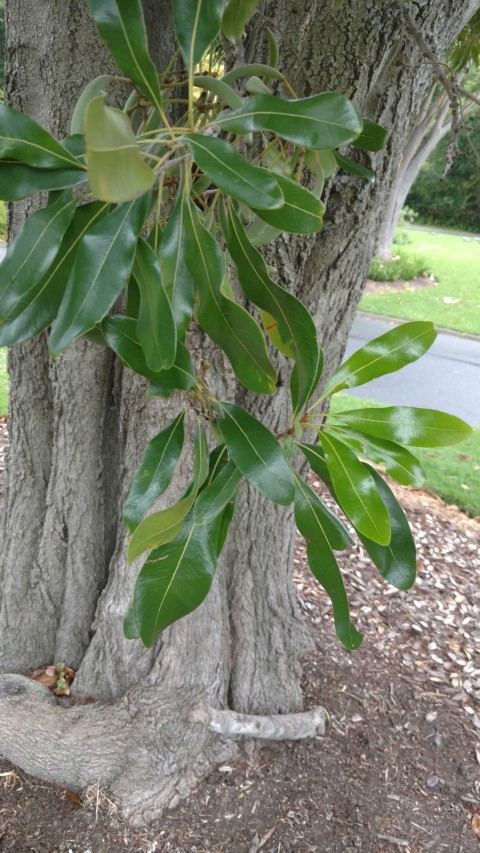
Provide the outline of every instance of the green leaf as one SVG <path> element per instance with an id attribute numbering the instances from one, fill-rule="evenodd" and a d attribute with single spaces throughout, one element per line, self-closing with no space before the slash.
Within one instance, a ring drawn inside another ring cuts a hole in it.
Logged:
<path id="1" fill-rule="evenodd" d="M 104 319 L 101 325 L 101 330 L 107 343 L 127 367 L 136 373 L 149 379 L 151 383 L 161 384 L 165 377 L 173 369 L 157 371 L 151 370 L 147 363 L 144 352 L 139 341 L 137 331 L 137 319 L 120 315 L 111 315 Z"/>
<path id="2" fill-rule="evenodd" d="M 191 320 L 195 299 L 195 280 L 186 263 L 187 237 L 185 217 L 186 207 L 183 202 L 184 201 L 180 193 L 162 236 L 158 252 L 163 285 L 170 301 L 177 328 L 178 338 L 183 336 Z"/>
<path id="3" fill-rule="evenodd" d="M 341 574 L 331 549 L 341 550 L 351 545 L 352 541 L 345 527 L 299 476 L 295 474 L 295 519 L 298 529 L 307 542 L 307 558 L 311 571 L 327 592 L 332 601 L 334 620 L 337 635 L 343 644 L 350 649 L 358 648 L 364 636 L 358 632 L 350 621 L 348 601 Z"/>
<path id="4" fill-rule="evenodd" d="M 295 415 L 299 412 L 307 400 L 317 373 L 319 354 L 315 325 L 309 312 L 298 299 L 271 280 L 263 257 L 250 242 L 233 208 L 229 206 L 227 221 L 223 224 L 229 252 L 236 266 L 241 287 L 248 299 L 274 318 L 277 329 L 266 329 L 269 334 L 273 332 L 278 335 L 282 343 L 281 349 L 277 338 L 273 338 L 281 352 L 295 360 L 298 373 L 298 392 L 295 408 Z"/>
<path id="5" fill-rule="evenodd" d="M 277 374 L 268 356 L 264 339 L 260 329 L 247 311 L 223 295 L 221 288 L 225 272 L 225 258 L 212 235 L 202 226 L 195 206 L 185 197 L 185 221 L 187 232 L 187 250 L 186 261 L 191 273 L 195 278 L 200 298 L 197 314 L 198 323 L 210 337 L 227 355 L 240 382 L 250 390 L 260 393 L 275 393 Z"/>
<path id="6" fill-rule="evenodd" d="M 338 637 L 345 647 L 352 650 L 357 649 L 361 644 L 364 636 L 356 629 L 350 619 L 348 600 L 339 567 L 326 539 L 321 540 L 307 544 L 307 558 L 311 572 L 324 588 L 332 601 L 335 629 Z"/>
<path id="7" fill-rule="evenodd" d="M 345 526 L 328 508 L 308 485 L 295 473 L 295 517 L 298 528 L 306 540 L 312 542 L 325 540 L 330 548 L 336 550 L 343 550 L 352 545 L 353 541 Z"/>
<path id="8" fill-rule="evenodd" d="M 379 494 L 388 512 L 391 526 L 391 539 L 389 545 L 383 546 L 366 537 L 355 528 L 365 548 L 382 575 L 391 583 L 401 589 L 406 589 L 413 583 L 415 576 L 415 547 L 408 522 L 391 491 L 381 478 L 370 466 L 366 465 L 373 478 Z M 325 458 L 322 449 L 319 445 L 312 445 L 297 443 L 306 457 L 314 472 L 325 482 L 334 498 L 339 502 L 325 462 Z"/>
<path id="9" fill-rule="evenodd" d="M 151 380 L 148 390 L 150 396 L 156 395 L 168 397 L 176 390 L 190 390 L 196 384 L 196 377 L 190 354 L 187 348 L 182 342 L 178 341 L 176 355 L 174 365 L 167 370 L 164 370 L 158 373 L 155 378 Z"/>
<path id="10" fill-rule="evenodd" d="M 90 101 L 86 110 L 85 127 L 88 176 L 92 193 L 99 199 L 115 203 L 128 201 L 144 193 L 151 188 L 155 180 L 155 174 L 144 161 L 127 115 L 121 111 L 106 106 L 104 96 L 100 96 Z"/>
<path id="11" fill-rule="evenodd" d="M 103 319 L 127 283 L 133 265 L 137 240 L 143 225 L 149 203 L 149 195 L 147 194 L 136 200 L 120 206 L 86 232 L 81 241 L 58 316 L 50 336 L 49 345 L 51 354 L 57 354 L 76 338 L 92 328 Z"/>
<path id="12" fill-rule="evenodd" d="M 0 199 L 7 201 L 18 201 L 41 191 L 60 190 L 74 186 L 87 180 L 86 172 L 78 169 L 45 169 L 35 168 L 11 161 L 0 161 Z"/>
<path id="13" fill-rule="evenodd" d="M 149 54 L 144 17 L 140 0 L 89 0 L 90 11 L 100 35 L 120 70 L 135 83 L 157 109 L 162 109 L 162 98 L 156 69 Z"/>
<path id="14" fill-rule="evenodd" d="M 255 487 L 271 501 L 284 505 L 290 504 L 294 498 L 294 483 L 293 474 L 279 443 L 267 428 L 239 406 L 223 402 L 218 404 L 220 414 L 218 425 L 230 455 L 238 469 Z"/>
<path id="15" fill-rule="evenodd" d="M 377 464 L 384 465 L 389 475 L 403 485 L 419 486 L 425 481 L 425 476 L 419 461 L 409 450 L 394 442 L 374 437 L 350 428 L 340 432 L 343 439 L 361 451 L 363 455 L 367 457 Z"/>
<path id="16" fill-rule="evenodd" d="M 250 164 L 229 144 L 223 140 L 198 134 L 191 134 L 183 138 L 183 142 L 188 146 L 196 163 L 201 170 L 206 173 L 213 183 L 227 194 L 251 207 L 254 205 L 259 208 L 281 208 L 284 202 L 283 195 L 278 182 L 267 170 Z"/>
<path id="17" fill-rule="evenodd" d="M 74 168 L 84 171 L 84 167 L 59 142 L 32 119 L 0 103 L 0 159 L 5 159 L 17 161 L 26 165 L 46 169 L 70 169 Z"/>
<path id="18" fill-rule="evenodd" d="M 351 427 L 373 436 L 409 446 L 431 447 L 446 446 L 460 442 L 469 436 L 472 431 L 470 426 L 455 416 L 431 409 L 407 407 L 387 407 L 383 408 L 368 408 L 351 411 L 343 412 L 337 416 L 329 415 L 330 419 L 343 428 Z"/>
<path id="19" fill-rule="evenodd" d="M 197 525 L 193 521 L 187 522 L 174 540 L 153 551 L 141 570 L 135 586 L 133 607 L 135 622 L 139 629 L 142 641 L 147 647 L 152 645 L 159 633 L 171 624 L 197 608 L 202 602 L 209 591 L 215 573 L 222 516 L 209 525 Z"/>
<path id="20" fill-rule="evenodd" d="M 139 342 L 143 350 L 148 368 L 155 372 L 172 367 L 175 361 L 176 351 L 176 330 L 170 302 L 162 284 L 159 263 L 153 250 L 147 242 L 140 237 L 137 246 L 133 274 L 138 284 L 140 292 L 140 305 L 136 329 Z"/>
<path id="21" fill-rule="evenodd" d="M 176 0 L 173 4 L 174 24 L 176 37 L 184 58 L 188 70 L 192 71 L 200 61 L 207 48 L 220 32 L 221 22 L 224 0 Z"/>
<path id="22" fill-rule="evenodd" d="M 205 74 L 200 74 L 193 77 L 193 82 L 194 86 L 199 88 L 206 92 L 210 92 L 216 96 L 220 102 L 234 109 L 243 105 L 244 101 L 242 97 L 229 85 L 222 80 Z"/>
<path id="23" fill-rule="evenodd" d="M 323 224 L 323 216 L 325 208 L 322 202 L 295 180 L 277 175 L 276 179 L 285 199 L 284 206 L 277 210 L 262 210 L 257 203 L 249 205 L 261 219 L 278 229 L 292 233 L 310 233 L 320 230 Z"/>
<path id="24" fill-rule="evenodd" d="M 335 150 L 333 153 L 337 165 L 342 169 L 347 172 L 363 178 L 372 183 L 375 181 L 375 175 L 373 171 L 345 157 Z"/>
<path id="25" fill-rule="evenodd" d="M 229 0 L 223 13 L 222 22 L 222 31 L 226 38 L 235 44 L 237 44 L 241 42 L 245 26 L 252 16 L 259 4 L 260 0 Z"/>
<path id="26" fill-rule="evenodd" d="M 420 358 L 431 347 L 436 337 L 436 332 L 432 323 L 428 322 L 410 322 L 398 326 L 369 342 L 363 347 L 355 352 L 334 374 L 330 379 L 322 395 L 326 397 L 344 389 L 356 387 L 381 376 L 398 370 Z"/>
<path id="27" fill-rule="evenodd" d="M 392 534 L 390 543 L 386 546 L 382 546 L 359 533 L 359 537 L 372 560 L 384 578 L 395 587 L 401 590 L 409 589 L 413 585 L 416 575 L 416 548 L 407 518 L 391 490 L 377 472 L 367 465 L 374 480 L 379 493 L 387 509 L 390 519 Z"/>
<path id="28" fill-rule="evenodd" d="M 38 280 L 36 274 L 42 270 L 42 262 L 47 260 L 47 254 L 42 240 L 40 247 L 41 258 L 38 263 L 31 264 L 31 276 L 16 278 L 12 289 L 7 288 L 4 298 L 0 284 L 0 336 L 1 346 L 5 346 L 23 341 L 34 336 L 51 324 L 57 315 L 65 290 L 77 249 L 82 236 L 88 228 L 106 214 L 109 206 L 96 201 L 77 208 L 63 238 L 55 258 L 43 275 Z M 2 280 L 2 266 L 0 266 L 0 283 Z"/>
<path id="29" fill-rule="evenodd" d="M 0 323 L 17 318 L 28 304 L 33 291 L 54 262 L 62 242 L 62 240 L 76 209 L 76 200 L 62 195 L 59 201 L 33 213 L 26 221 L 20 232 L 8 247 L 5 258 L 0 266 Z"/>
<path id="30" fill-rule="evenodd" d="M 232 112 L 222 114 L 216 123 L 227 131 L 237 133 L 246 133 L 256 131 L 270 131 L 298 145 L 309 148 L 327 149 L 334 148 L 354 140 L 362 131 L 361 119 L 353 104 L 342 95 L 334 93 L 325 93 L 302 99 L 286 100 L 274 96 L 260 95 L 251 99 L 241 108 Z"/>
<path id="31" fill-rule="evenodd" d="M 317 475 L 327 486 L 332 493 L 333 491 L 333 487 L 331 479 L 325 460 L 325 455 L 321 446 L 317 444 L 308 444 L 297 441 L 296 444 L 303 452 L 311 468 Z"/>
<path id="32" fill-rule="evenodd" d="M 382 545 L 389 545 L 391 533 L 389 516 L 386 508 L 379 494 L 374 481 L 367 467 L 359 460 L 348 446 L 328 432 L 322 431 L 320 438 L 325 454 L 325 460 L 338 503 L 357 530 Z"/>
<path id="33" fill-rule="evenodd" d="M 85 129 L 85 112 L 91 100 L 105 93 L 108 88 L 110 83 L 115 79 L 112 75 L 99 75 L 89 82 L 84 89 L 77 102 L 72 115 L 71 124 L 71 134 L 75 135 L 84 133 Z"/>
<path id="34" fill-rule="evenodd" d="M 165 490 L 171 481 L 175 465 L 183 448 L 184 438 L 184 412 L 181 412 L 171 423 L 168 427 L 156 435 L 149 443 L 142 460 L 133 480 L 123 511 L 124 522 L 131 533 L 142 519 L 152 504 Z"/>
<path id="35" fill-rule="evenodd" d="M 203 429 L 198 427 L 195 438 L 194 480 L 186 495 L 174 505 L 149 516 L 139 523 L 131 537 L 128 549 L 128 559 L 131 563 L 146 550 L 158 547 L 171 541 L 180 533 L 185 519 L 195 502 L 199 490 L 208 475 L 209 468 L 208 447 Z"/>
<path id="36" fill-rule="evenodd" d="M 140 629 L 137 623 L 134 610 L 133 601 L 132 601 L 129 606 L 123 622 L 123 629 L 124 635 L 126 639 L 131 640 L 140 639 Z"/>
<path id="37" fill-rule="evenodd" d="M 242 475 L 233 462 L 229 461 L 220 471 L 208 486 L 204 488 L 198 497 L 194 507 L 193 515 L 194 521 L 198 524 L 209 524 L 224 510 L 227 505 L 234 497 L 242 479 Z"/>
<path id="38" fill-rule="evenodd" d="M 352 145 L 357 148 L 365 151 L 376 152 L 380 151 L 384 146 L 388 135 L 388 131 L 380 125 L 368 119 L 363 119 L 363 129 L 360 135 L 353 141 Z"/>

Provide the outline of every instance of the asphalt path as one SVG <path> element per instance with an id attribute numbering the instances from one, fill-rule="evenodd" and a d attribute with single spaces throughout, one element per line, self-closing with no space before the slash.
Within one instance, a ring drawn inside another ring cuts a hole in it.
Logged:
<path id="1" fill-rule="evenodd" d="M 438 333 L 436 340 L 430 349 L 421 359 L 397 372 L 381 377 L 354 389 L 349 389 L 347 393 L 390 405 L 403 405 L 439 409 L 459 416 L 473 426 L 480 427 L 480 338 L 442 331 Z M 399 321 L 357 313 L 347 344 L 346 357 L 373 339 L 393 328 Z"/>
<path id="2" fill-rule="evenodd" d="M 439 332 L 436 340 L 428 353 L 415 363 L 394 374 L 389 374 L 357 388 L 349 390 L 348 393 L 390 405 L 404 405 L 434 408 L 456 414 L 474 426 L 480 427 L 480 339 L 446 332 Z M 346 357 L 369 341 L 391 329 L 398 322 L 363 314 L 357 314 L 347 344 Z M 4 256 L 6 247 L 0 243 L 0 262 Z"/>

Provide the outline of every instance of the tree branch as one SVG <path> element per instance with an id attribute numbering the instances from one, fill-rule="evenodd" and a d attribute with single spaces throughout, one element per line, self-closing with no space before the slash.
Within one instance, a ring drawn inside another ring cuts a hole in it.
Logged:
<path id="1" fill-rule="evenodd" d="M 218 734 L 235 737 L 243 736 L 269 740 L 297 740 L 316 737 L 325 733 L 325 725 L 327 714 L 324 708 L 318 707 L 307 712 L 301 713 L 270 715 L 252 715 L 242 714 L 229 710 L 219 710 L 200 702 L 192 712 L 192 721 L 201 722 L 208 726 L 209 730 Z"/>

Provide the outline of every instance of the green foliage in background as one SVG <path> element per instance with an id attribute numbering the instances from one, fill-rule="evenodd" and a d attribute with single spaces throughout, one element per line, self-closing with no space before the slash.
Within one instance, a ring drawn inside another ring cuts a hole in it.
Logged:
<path id="1" fill-rule="evenodd" d="M 456 234 L 438 233 L 425 229 L 407 228 L 398 233 L 408 238 L 408 251 L 423 258 L 425 265 L 432 273 L 439 285 L 410 289 L 402 288 L 395 292 L 380 294 L 369 293 L 362 297 L 360 308 L 365 311 L 405 319 L 431 320 L 438 326 L 472 334 L 480 335 L 480 240 Z M 399 254 L 404 252 L 403 242 L 398 249 Z"/>
<path id="2" fill-rule="evenodd" d="M 417 212 L 420 222 L 480 233 L 480 109 L 467 115 L 465 122 L 467 129 L 459 134 L 459 147 L 462 154 L 456 157 L 445 180 L 441 180 L 445 165 L 447 149 L 451 140 L 448 135 L 441 140 L 430 157 L 423 166 L 407 198 L 407 205 Z"/>
<path id="3" fill-rule="evenodd" d="M 123 76 L 103 76 L 90 82 L 73 112 L 70 135 L 59 141 L 29 118 L 5 106 L 0 107 L 0 198 L 15 201 L 48 189 L 48 206 L 34 211 L 10 246 L 0 270 L 0 346 L 21 342 L 49 327 L 49 352 L 55 356 L 82 335 L 111 348 L 129 369 L 148 380 L 148 394 L 168 397 L 176 391 L 185 407 L 150 441 L 126 501 L 124 519 L 131 536 L 128 551 L 130 562 L 144 556 L 125 624 L 125 635 L 151 646 L 162 630 L 200 605 L 209 591 L 234 512 L 237 490 L 244 479 L 275 504 L 294 505 L 296 524 L 306 541 L 310 569 L 331 597 L 337 637 L 351 650 L 359 646 L 363 637 L 351 623 L 346 592 L 334 552 L 350 546 L 351 535 L 297 474 L 292 459 L 301 452 L 343 509 L 382 576 L 401 590 L 410 587 L 416 575 L 415 547 L 405 516 L 386 483 L 362 458 L 385 462 L 387 470 L 403 484 L 421 483 L 422 469 L 409 447 L 442 447 L 461 441 L 471 430 L 457 417 L 432 410 L 394 407 L 322 415 L 326 398 L 412 364 L 428 350 L 437 335 L 431 322 L 413 322 L 389 331 L 351 356 L 328 381 L 321 396 L 311 402 L 323 372 L 323 356 L 312 317 L 300 301 L 278 284 L 257 247 L 283 232 L 309 234 L 322 227 L 324 208 L 321 196 L 325 174 L 337 166 L 370 179 L 373 175 L 336 151 L 348 145 L 375 152 L 384 145 L 386 130 L 359 115 L 352 103 L 339 93 L 323 93 L 300 99 L 276 67 L 255 64 L 231 70 L 221 78 L 197 73 L 199 63 L 218 66 L 219 33 L 238 43 L 257 4 L 248 0 L 226 5 L 217 0 L 205 7 L 196 0 L 174 0 L 174 23 L 183 64 L 159 75 L 150 57 L 140 0 L 90 0 L 92 19 Z M 192 348 L 190 330 L 197 325 L 224 353 L 240 383 L 254 394 L 277 394 L 279 353 L 288 362 L 290 399 L 282 428 L 275 434 L 242 406 L 216 398 L 208 364 Z M 192 422 L 195 428 L 191 481 L 178 503 L 148 515 L 153 502 L 168 488 Z M 123 111 L 108 106 L 107 93 L 127 79 L 132 89 Z M 317 432 L 317 443 L 304 443 L 304 430 Z M 184 109 L 179 121 L 172 123 L 173 103 Z M 124 293 L 124 313 L 111 314 Z M 232 277 L 245 297 L 236 301 Z M 256 311 L 248 313 L 241 303 L 245 298 Z"/>
<path id="4" fill-rule="evenodd" d="M 377 258 L 372 259 L 369 275 L 374 281 L 385 282 L 400 280 L 408 281 L 418 277 L 425 277 L 431 274 L 430 264 L 424 256 L 420 254 L 415 254 L 410 251 L 404 249 L 396 246 L 394 259 L 390 261 L 383 261 Z"/>

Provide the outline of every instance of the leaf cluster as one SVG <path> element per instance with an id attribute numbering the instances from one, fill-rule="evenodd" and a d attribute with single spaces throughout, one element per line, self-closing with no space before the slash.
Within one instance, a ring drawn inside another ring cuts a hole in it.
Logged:
<path id="1" fill-rule="evenodd" d="M 339 167 L 370 180 L 374 174 L 347 159 L 344 145 L 376 153 L 384 144 L 386 130 L 362 116 L 343 95 L 329 92 L 299 99 L 275 65 L 249 65 L 218 75 L 218 39 L 220 32 L 237 44 L 258 3 L 249 1 L 183 0 L 174 2 L 175 30 L 182 60 L 158 74 L 150 55 L 140 0 L 90 0 L 91 15 L 122 76 L 105 75 L 90 82 L 75 105 L 70 134 L 59 142 L 29 117 L 0 105 L 0 197 L 12 202 L 48 190 L 48 204 L 30 216 L 0 266 L 0 345 L 20 343 L 50 326 L 49 347 L 53 356 L 84 335 L 111 348 L 127 367 L 147 380 L 149 395 L 182 395 L 185 409 L 150 441 L 124 507 L 131 562 L 147 552 L 125 622 L 125 634 L 150 646 L 168 625 L 198 607 L 208 593 L 233 514 L 236 493 L 245 479 L 269 500 L 282 505 L 294 504 L 297 526 L 306 539 L 310 568 L 332 599 L 336 632 L 348 649 L 358 647 L 362 637 L 350 621 L 347 597 L 334 552 L 351 544 L 351 531 L 357 532 L 383 577 L 403 590 L 414 582 L 415 549 L 406 519 L 387 485 L 365 459 L 382 464 L 400 483 L 419 483 L 422 475 L 418 460 L 405 446 L 455 443 L 469 432 L 458 418 L 422 409 L 363 410 L 326 417 L 317 414 L 320 403 L 333 394 L 397 370 L 422 356 L 436 337 L 431 323 L 409 323 L 368 344 L 338 369 L 317 401 L 310 402 L 322 376 L 323 358 L 312 317 L 300 301 L 276 282 L 258 247 L 283 231 L 308 235 L 321 229 L 324 211 L 321 195 L 324 179 Z M 291 412 L 286 412 L 284 432 L 275 436 L 247 410 L 214 396 L 204 362 L 196 366 L 190 350 L 190 331 L 196 324 L 226 355 L 239 382 L 252 392 L 273 395 L 277 389 L 276 351 L 290 363 Z M 194 412 L 197 419 L 191 481 L 177 504 L 148 514 L 170 483 L 184 445 L 186 411 Z M 350 521 L 350 530 L 334 516 L 292 468 L 295 453 L 302 452 Z M 132 90 L 122 111 L 107 105 L 109 88 L 127 83 Z M 318 444 L 302 441 L 304 428 L 318 431 Z M 230 279 L 233 273 L 243 298 L 237 299 Z M 124 293 L 124 313 L 111 313 Z M 176 124 L 170 117 L 184 110 Z M 270 33 L 270 56 L 276 54 Z M 254 313 L 242 307 L 247 299 Z"/>

